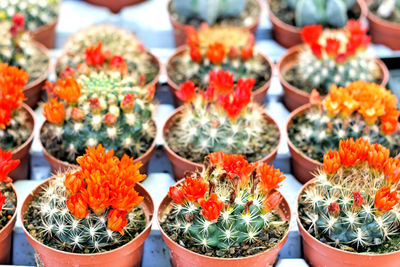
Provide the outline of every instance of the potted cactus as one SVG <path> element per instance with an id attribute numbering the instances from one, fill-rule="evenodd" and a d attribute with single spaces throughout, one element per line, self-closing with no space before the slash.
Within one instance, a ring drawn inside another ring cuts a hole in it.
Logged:
<path id="1" fill-rule="evenodd" d="M 39 265 L 46 266 L 109 266 L 118 262 L 118 266 L 140 266 L 144 242 L 150 231 L 154 207 L 151 196 L 139 182 L 145 179 L 146 175 L 140 173 L 141 162 L 134 163 L 134 159 L 125 155 L 120 159 L 114 155 L 114 150 L 107 151 L 101 144 L 96 147 L 89 147 L 84 155 L 77 158 L 79 166 L 64 173 L 59 172 L 39 185 L 23 202 L 20 216 L 25 234 L 30 243 L 39 255 Z"/>
<path id="2" fill-rule="evenodd" d="M 389 149 L 379 144 L 370 144 L 366 139 L 360 138 L 354 141 L 353 139 L 341 140 L 337 150 L 329 150 L 324 156 L 322 168 L 315 174 L 315 178 L 304 185 L 298 197 L 298 213 L 297 222 L 303 241 L 304 258 L 313 266 L 334 267 L 339 266 L 347 267 L 354 266 L 378 266 L 387 267 L 400 265 L 399 240 L 398 226 L 400 217 L 399 198 L 400 159 L 391 158 Z"/>
<path id="3" fill-rule="evenodd" d="M 302 37 L 305 44 L 293 47 L 287 51 L 278 64 L 278 74 L 284 90 L 284 94 L 283 101 L 287 108 L 291 111 L 308 102 L 309 94 L 313 89 L 317 89 L 321 95 L 326 95 L 333 83 L 339 86 L 346 86 L 353 81 L 359 80 L 370 82 L 378 83 L 384 86 L 387 84 L 389 76 L 388 69 L 380 59 L 376 58 L 373 52 L 368 48 L 370 38 L 366 33 L 368 29 L 360 23 L 351 19 L 343 30 L 322 30 L 322 25 L 315 25 L 307 26 L 302 29 Z"/>
<path id="4" fill-rule="evenodd" d="M 46 48 L 42 45 L 32 40 L 30 35 L 25 30 L 25 17 L 21 14 L 18 13 L 13 15 L 11 21 L 6 20 L 0 21 L 0 34 L 2 37 L 0 43 L 0 62 L 7 63 L 11 66 L 15 66 L 22 69 L 29 74 L 28 82 L 24 88 L 23 92 L 26 98 L 26 103 L 31 107 L 35 107 L 41 96 L 41 91 L 49 72 L 50 59 Z"/>
<path id="5" fill-rule="evenodd" d="M 400 38 L 400 0 L 370 0 L 368 6 L 369 10 L 368 14 L 368 18 L 372 40 L 374 43 L 383 44 L 389 47 L 394 50 L 400 50 L 400 44 L 398 41 Z"/>
<path id="6" fill-rule="evenodd" d="M 216 25 L 227 25 L 244 29 L 255 33 L 258 26 L 261 14 L 262 8 L 260 0 L 204 0 L 200 1 L 194 0 L 170 0 L 167 7 L 170 21 L 173 27 L 176 47 L 186 44 L 187 39 L 186 30 L 186 26 L 192 26 L 198 29 L 203 22 L 213 26 Z"/>
<path id="7" fill-rule="evenodd" d="M 319 24 L 326 28 L 340 28 L 344 27 L 349 19 L 355 19 L 360 21 L 367 16 L 367 8 L 362 0 L 323 0 L 319 1 L 307 0 L 267 0 L 267 5 L 269 9 L 269 13 L 270 19 L 273 25 L 273 36 L 278 43 L 286 48 L 289 48 L 301 43 L 301 28 L 307 25 Z"/>
<path id="8" fill-rule="evenodd" d="M 116 14 L 120 12 L 123 8 L 146 1 L 147 0 L 112 0 L 114 1 L 106 0 L 84 0 L 84 1 L 94 5 L 101 6 L 108 8 L 111 12 Z"/>
<path id="9" fill-rule="evenodd" d="M 93 72 L 86 75 L 82 74 L 76 79 L 70 76 L 59 80 L 54 87 L 56 97 L 49 100 L 43 107 L 44 115 L 47 120 L 42 126 L 40 132 L 40 139 L 44 149 L 44 155 L 49 162 L 53 170 L 65 170 L 75 163 L 75 158 L 83 154 L 86 146 L 94 146 L 102 143 L 107 150 L 114 149 L 117 156 L 121 158 L 125 153 L 138 161 L 142 161 L 144 165 L 141 172 L 146 172 L 149 161 L 155 149 L 156 124 L 152 118 L 156 107 L 152 102 L 154 95 L 155 85 L 146 87 L 140 86 L 134 86 L 133 80 L 129 78 L 122 78 L 120 73 Z"/>
<path id="10" fill-rule="evenodd" d="M 253 78 L 255 82 L 253 94 L 253 98 L 255 102 L 262 103 L 269 87 L 272 74 L 273 64 L 268 58 L 255 51 L 255 42 L 254 35 L 249 32 L 239 28 L 231 27 L 209 27 L 205 24 L 197 31 L 192 27 L 187 27 L 189 42 L 188 46 L 181 46 L 168 61 L 166 67 L 167 72 L 168 84 L 173 93 L 179 89 L 179 84 L 189 80 L 193 81 L 196 86 L 206 87 L 208 80 L 208 71 L 221 69 L 228 70 L 233 73 L 235 82 L 240 78 Z M 179 105 L 183 103 L 178 99 L 174 102 Z"/>
<path id="11" fill-rule="evenodd" d="M 233 74 L 226 71 L 210 71 L 209 78 L 210 85 L 206 88 L 196 88 L 192 81 L 188 81 L 180 85 L 180 90 L 175 94 L 186 103 L 179 108 L 169 117 L 164 126 L 163 132 L 164 140 L 164 147 L 173 167 L 174 175 L 177 180 L 182 178 L 187 170 L 193 171 L 200 168 L 203 159 L 208 153 L 220 151 L 245 155 L 251 162 L 258 161 L 271 163 L 276 155 L 280 139 L 280 132 L 276 123 L 259 104 L 251 102 L 251 92 L 255 82 L 252 78 L 245 79 L 239 78 L 235 86 L 233 80 Z"/>
<path id="12" fill-rule="evenodd" d="M 11 243 L 13 230 L 15 224 L 16 218 L 17 198 L 16 191 L 8 174 L 19 165 L 19 160 L 12 160 L 13 153 L 10 151 L 3 151 L 0 147 L 0 264 L 9 264 L 10 262 Z"/>
<path id="13" fill-rule="evenodd" d="M 364 137 L 372 143 L 378 143 L 390 148 L 392 158 L 400 154 L 400 130 L 398 124 L 399 111 L 397 107 L 397 98 L 388 90 L 376 84 L 357 81 L 344 88 L 332 86 L 326 98 L 321 102 L 318 93 L 314 90 L 310 103 L 297 109 L 290 114 L 287 125 L 287 131 L 289 148 L 292 155 L 293 172 L 297 179 L 304 183 L 312 177 L 311 173 L 320 167 L 323 159 L 323 155 L 331 149 L 337 149 L 340 139 Z"/>
<path id="14" fill-rule="evenodd" d="M 0 64 L 0 149 L 7 150 L 11 150 L 13 155 L 13 159 L 21 161 L 21 164 L 11 172 L 10 176 L 16 180 L 28 178 L 29 168 L 30 163 L 29 158 L 29 151 L 33 140 L 35 119 L 34 114 L 30 107 L 22 102 L 25 100 L 23 89 L 28 80 L 28 74 L 22 70 L 12 66 L 8 66 L 5 62 L 4 64 Z"/>
<path id="15" fill-rule="evenodd" d="M 14 14 L 23 14 L 26 19 L 25 22 L 25 28 L 31 33 L 34 40 L 42 44 L 48 48 L 54 48 L 55 36 L 55 29 L 57 24 L 61 0 L 20 0 L 16 1 L 12 0 L 3 0 L 0 5 L 0 16 L 2 19 L 7 18 L 11 19 Z"/>
<path id="16" fill-rule="evenodd" d="M 204 160 L 204 167 L 202 171 L 188 172 L 185 178 L 169 189 L 169 193 L 162 201 L 158 210 L 158 222 L 162 236 L 171 252 L 171 259 L 173 266 L 190 266 L 194 267 L 207 266 L 273 266 L 279 251 L 287 240 L 290 218 L 290 209 L 287 202 L 276 189 L 282 181 L 286 178 L 283 173 L 266 163 L 259 163 L 253 164 L 246 161 L 244 156 L 217 152 L 208 155 Z"/>
<path id="17" fill-rule="evenodd" d="M 97 25 L 89 27 L 78 32 L 68 39 L 63 48 L 62 54 L 58 59 L 56 65 L 56 73 L 59 74 L 70 68 L 77 69 L 79 73 L 86 73 L 90 70 L 98 70 L 108 71 L 113 64 L 118 66 L 127 65 L 123 69 L 124 75 L 132 77 L 136 85 L 149 85 L 158 83 L 158 78 L 160 71 L 160 64 L 157 58 L 146 50 L 143 45 L 134 34 L 126 30 L 110 25 Z M 115 67 L 110 69 L 115 72 Z"/>

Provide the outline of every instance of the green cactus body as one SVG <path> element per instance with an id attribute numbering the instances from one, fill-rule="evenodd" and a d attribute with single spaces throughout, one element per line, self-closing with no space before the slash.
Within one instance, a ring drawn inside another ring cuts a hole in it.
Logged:
<path id="1" fill-rule="evenodd" d="M 9 122 L 9 125 L 4 129 L 0 129 L 0 148 L 7 151 L 14 150 L 18 147 L 22 145 L 30 136 L 33 130 L 33 125 L 28 118 L 29 114 L 24 109 L 20 108 L 20 109 L 15 110 L 12 118 Z"/>

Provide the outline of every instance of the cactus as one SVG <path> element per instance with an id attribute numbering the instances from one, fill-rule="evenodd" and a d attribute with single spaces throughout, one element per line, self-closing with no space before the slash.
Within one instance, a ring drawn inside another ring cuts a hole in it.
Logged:
<path id="1" fill-rule="evenodd" d="M 108 150 L 114 149 L 119 157 L 125 154 L 137 158 L 149 149 L 156 135 L 155 123 L 152 118 L 155 106 L 152 102 L 155 86 L 143 87 L 135 87 L 132 78 L 121 78 L 121 74 L 117 72 L 113 73 L 94 72 L 87 75 L 82 75 L 77 79 L 67 76 L 64 80 L 60 79 L 54 89 L 60 101 L 51 98 L 44 106 L 44 115 L 48 121 L 44 126 L 41 133 L 41 140 L 46 150 L 58 159 L 74 163 L 76 156 L 82 155 L 86 146 L 94 146 L 102 143 Z"/>
<path id="2" fill-rule="evenodd" d="M 217 152 L 208 155 L 205 159 L 203 171 L 187 174 L 185 180 L 169 189 L 169 196 L 173 199 L 172 207 L 168 208 L 161 220 L 161 226 L 174 241 L 187 248 L 211 256 L 235 257 L 256 254 L 276 245 L 288 230 L 288 222 L 284 220 L 276 209 L 282 200 L 279 192 L 275 190 L 285 178 L 280 171 L 265 163 L 253 164 L 249 163 L 240 155 L 226 154 L 222 152 Z M 244 251 L 244 255 L 232 255 L 232 249 L 240 249 L 241 245 L 252 248 Z"/>
<path id="3" fill-rule="evenodd" d="M 367 29 L 360 24 L 362 23 L 350 20 L 344 29 L 340 30 L 326 30 L 322 31 L 322 25 L 317 25 L 307 26 L 302 29 L 302 36 L 306 46 L 298 55 L 298 66 L 294 68 L 295 74 L 292 82 L 286 73 L 290 83 L 296 82 L 299 84 L 297 87 L 308 92 L 315 88 L 322 94 L 325 95 L 333 83 L 339 86 L 346 86 L 353 81 L 362 80 L 368 82 L 380 82 L 382 74 L 373 54 L 368 48 L 370 37 L 366 35 Z"/>
<path id="4" fill-rule="evenodd" d="M 330 92 L 322 103 L 318 99 L 318 93 L 313 90 L 312 97 L 312 107 L 304 113 L 293 118 L 292 122 L 288 128 L 288 135 L 292 143 L 301 151 L 306 155 L 322 163 L 323 155 L 331 149 L 337 148 L 341 139 L 364 137 L 372 143 L 379 143 L 389 148 L 393 157 L 400 153 L 400 130 L 398 126 L 399 111 L 397 108 L 397 99 L 390 91 L 376 84 L 371 84 L 359 81 L 351 83 L 348 87 L 343 88 L 331 87 Z"/>
<path id="5" fill-rule="evenodd" d="M 299 204 L 299 214 L 301 222 L 308 232 L 321 241 L 344 250 L 356 252 L 365 252 L 371 250 L 375 246 L 382 245 L 384 252 L 390 252 L 392 248 L 384 243 L 390 239 L 399 237 L 397 229 L 400 222 L 399 194 L 398 190 L 400 167 L 400 159 L 389 158 L 390 150 L 378 144 L 371 144 L 361 137 L 355 141 L 351 139 L 340 141 L 338 150 L 330 150 L 324 156 L 323 167 L 316 176 L 316 180 L 309 185 L 300 195 Z"/>
<path id="6" fill-rule="evenodd" d="M 217 72 L 211 71 L 209 80 L 210 84 L 206 90 L 196 89 L 194 83 L 190 81 L 182 84 L 176 94 L 181 99 L 186 102 L 184 109 L 173 118 L 172 125 L 166 136 L 166 142 L 171 149 L 184 158 L 194 162 L 200 163 L 208 153 L 220 151 L 245 155 L 251 161 L 258 161 L 273 151 L 279 145 L 279 130 L 277 126 L 265 119 L 265 112 L 260 105 L 250 102 L 252 89 L 255 80 L 239 78 L 237 84 L 233 84 L 233 74 L 221 70 Z"/>
<path id="7" fill-rule="evenodd" d="M 195 0 L 172 0 L 172 6 L 180 16 L 184 17 L 185 19 L 189 19 L 193 17 L 198 17 L 205 21 L 210 25 L 214 24 L 218 18 L 237 16 L 245 9 L 246 4 L 246 0 L 201 0 L 203 1 Z"/>
<path id="8" fill-rule="evenodd" d="M 0 144 L 0 148 L 6 150 L 14 150 L 25 142 L 31 134 L 33 130 L 33 126 L 28 117 L 29 115 L 26 110 L 21 108 L 21 104 L 25 98 L 23 92 L 23 88 L 28 80 L 28 74 L 22 70 L 15 67 L 8 66 L 7 64 L 0 64 Z"/>
<path id="9" fill-rule="evenodd" d="M 2 0 L 0 4 L 0 20 L 11 19 L 13 15 L 18 13 L 23 14 L 26 19 L 24 26 L 30 31 L 36 31 L 39 27 L 53 23 L 57 19 L 59 11 L 60 4 L 61 0 L 17 0 L 19 1 L 11 0 Z"/>
<path id="10" fill-rule="evenodd" d="M 145 49 L 143 45 L 134 34 L 123 29 L 117 28 L 111 25 L 96 25 L 82 30 L 74 35 L 66 42 L 63 53 L 57 61 L 56 70 L 57 74 L 59 74 L 69 67 L 77 69 L 80 74 L 85 73 L 90 70 L 101 70 L 106 71 L 110 65 L 102 63 L 112 59 L 112 55 L 116 60 L 115 64 L 121 61 L 126 65 L 126 70 L 124 74 L 130 77 L 134 80 L 135 85 L 141 85 L 149 83 L 155 79 L 160 71 L 157 63 L 153 61 L 152 57 Z"/>
<path id="11" fill-rule="evenodd" d="M 139 169 L 142 165 L 141 161 L 134 164 L 132 158 L 125 156 L 120 160 L 113 155 L 113 151 L 106 152 L 101 144 L 94 148 L 88 148 L 83 156 L 77 158 L 79 168 L 54 175 L 48 184 L 44 185 L 29 204 L 28 209 L 24 215 L 26 229 L 37 239 L 41 242 L 57 249 L 69 252 L 81 253 L 102 252 L 121 246 L 127 243 L 143 231 L 146 225 L 146 217 L 143 209 L 139 204 L 144 200 L 134 189 L 135 183 L 142 181 L 147 176 L 139 173 Z"/>
<path id="12" fill-rule="evenodd" d="M 369 7 L 370 9 L 380 17 L 386 20 L 388 20 L 396 23 L 400 23 L 400 1 L 398 0 L 374 0 L 376 1 L 372 1 Z"/>
<path id="13" fill-rule="evenodd" d="M 260 54 L 254 53 L 254 37 L 250 32 L 236 27 L 220 26 L 209 27 L 205 25 L 197 31 L 192 27 L 187 27 L 187 32 L 189 48 L 183 53 L 172 58 L 167 66 L 167 72 L 170 79 L 178 85 L 188 80 L 192 81 L 198 86 L 206 86 L 209 71 L 222 69 L 228 70 L 234 74 L 234 80 L 237 81 L 240 77 L 245 78 L 252 78 L 256 80 L 254 91 L 264 85 L 271 78 L 271 68 L 269 64 Z"/>

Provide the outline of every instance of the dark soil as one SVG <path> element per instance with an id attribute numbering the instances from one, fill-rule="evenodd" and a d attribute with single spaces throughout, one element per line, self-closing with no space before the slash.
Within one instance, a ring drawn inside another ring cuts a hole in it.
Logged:
<path id="1" fill-rule="evenodd" d="M 381 17 L 377 12 L 378 9 L 383 0 L 374 0 L 369 6 L 369 10 L 375 15 L 380 18 L 391 22 L 400 24 L 400 9 L 396 9 L 391 13 L 389 17 L 385 18 Z M 399 26 L 400 28 L 400 25 Z"/>
<path id="2" fill-rule="evenodd" d="M 0 189 L 1 193 L 6 199 L 1 211 L 0 212 L 0 230 L 4 228 L 10 220 L 14 214 L 16 209 L 17 201 L 15 192 L 14 192 L 10 183 L 0 183 Z"/>

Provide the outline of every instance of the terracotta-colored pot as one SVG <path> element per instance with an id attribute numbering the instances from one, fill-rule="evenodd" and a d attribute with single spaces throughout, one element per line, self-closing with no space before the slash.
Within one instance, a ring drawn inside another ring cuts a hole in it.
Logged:
<path id="1" fill-rule="evenodd" d="M 35 80 L 29 83 L 24 87 L 23 92 L 26 98 L 26 99 L 25 103 L 29 105 L 32 108 L 36 108 L 37 104 L 41 98 L 41 95 L 42 89 L 49 74 L 50 70 L 50 59 L 47 48 L 41 44 L 35 41 L 35 45 L 49 58 L 49 65 L 46 71 L 44 72 L 42 76 L 41 76 Z"/>
<path id="2" fill-rule="evenodd" d="M 167 7 L 167 11 L 169 16 L 169 19 L 173 27 L 175 42 L 176 47 L 179 47 L 186 44 L 187 43 L 186 36 L 185 26 L 189 26 L 188 25 L 182 24 L 179 22 L 173 19 L 169 11 L 170 10 L 170 6 L 173 2 L 170 0 L 168 3 Z M 254 34 L 256 31 L 258 27 L 262 11 L 260 13 L 256 20 L 252 25 L 240 28 L 246 29 L 250 31 Z M 260 10 L 262 9 L 262 5 L 260 0 L 257 0 L 258 5 Z"/>
<path id="3" fill-rule="evenodd" d="M 140 3 L 145 1 L 147 0 L 83 0 L 86 2 L 94 5 L 101 6 L 108 8 L 111 12 L 116 14 L 118 13 L 125 7 Z"/>
<path id="4" fill-rule="evenodd" d="M 45 25 L 42 26 L 35 31 L 31 33 L 34 40 L 39 43 L 43 44 L 46 48 L 50 48 L 48 49 L 54 48 L 55 44 L 56 26 L 58 22 L 58 17 L 55 21 L 49 24 Z"/>
<path id="5" fill-rule="evenodd" d="M 88 267 L 106 267 L 115 265 L 119 267 L 127 267 L 129 266 L 140 267 L 141 263 L 144 242 L 149 234 L 151 229 L 152 222 L 154 211 L 154 204 L 150 194 L 142 185 L 138 183 L 135 185 L 135 189 L 144 199 L 142 203 L 146 215 L 147 225 L 143 232 L 128 243 L 120 247 L 110 251 L 99 253 L 82 254 L 66 252 L 49 247 L 38 241 L 33 237 L 29 233 L 24 226 L 24 215 L 28 208 L 29 204 L 40 191 L 42 187 L 47 184 L 53 178 L 49 178 L 42 183 L 27 196 L 22 205 L 20 216 L 19 216 L 26 236 L 29 242 L 39 255 L 40 259 L 46 267 L 50 267 L 54 266 L 61 267 L 75 266 Z"/>
<path id="6" fill-rule="evenodd" d="M 49 163 L 51 168 L 51 172 L 54 173 L 60 171 L 62 172 L 72 168 L 76 168 L 78 166 L 58 159 L 51 155 L 45 148 L 45 147 L 41 141 L 40 142 L 41 146 L 42 144 L 43 152 L 44 156 Z M 150 147 L 143 155 L 136 159 L 134 159 L 134 163 L 141 161 L 144 165 L 140 168 L 140 172 L 144 174 L 148 172 L 148 168 L 150 160 L 155 151 L 156 145 L 156 138 L 154 138 L 153 142 Z M 47 122 L 46 120 L 42 125 L 40 129 L 40 135 L 42 132 L 43 127 Z M 156 123 L 155 126 L 156 128 Z M 157 128 L 156 131 L 157 133 Z"/>
<path id="7" fill-rule="evenodd" d="M 299 230 L 303 240 L 303 246 L 304 258 L 311 266 L 316 267 L 372 267 L 376 266 L 383 267 L 389 267 L 400 266 L 400 251 L 396 252 L 380 254 L 357 253 L 341 250 L 330 246 L 320 241 L 311 235 L 303 226 L 300 220 L 298 209 L 297 211 L 297 222 Z M 312 179 L 303 186 L 297 198 L 297 205 L 301 195 L 305 189 L 313 183 L 317 179 Z"/>
<path id="8" fill-rule="evenodd" d="M 295 65 L 297 64 L 298 60 L 298 55 L 305 45 L 301 44 L 293 47 L 288 50 L 285 55 L 281 58 L 277 64 L 278 75 L 281 84 L 284 90 L 283 101 L 288 110 L 292 111 L 297 108 L 308 103 L 309 103 L 309 93 L 306 92 L 295 87 L 285 80 L 285 73 Z M 381 79 L 382 79 L 381 86 L 385 87 L 389 79 L 389 72 L 386 66 L 383 61 L 376 57 L 376 62 L 380 69 L 382 74 Z"/>
<path id="9" fill-rule="evenodd" d="M 33 141 L 34 136 L 35 120 L 35 116 L 32 110 L 29 106 L 22 102 L 21 108 L 28 114 L 28 120 L 32 125 L 32 131 L 28 139 L 21 145 L 14 150 L 13 151 L 13 155 L 12 159 L 16 160 L 20 160 L 20 164 L 12 171 L 11 171 L 9 175 L 14 181 L 19 180 L 26 179 L 28 178 L 30 163 L 30 156 L 29 152 Z"/>
<path id="10" fill-rule="evenodd" d="M 1 229 L 0 230 L 0 264 L 9 264 L 10 262 L 10 257 L 12 238 L 13 229 L 16 221 L 17 212 L 17 208 L 12 217 L 6 225 Z M 18 199 L 17 192 L 14 186 L 11 183 L 11 186 L 13 190 L 16 195 L 16 199 L 17 201 L 16 206 L 18 203 Z"/>
<path id="11" fill-rule="evenodd" d="M 272 11 L 269 6 L 269 1 L 265 1 L 267 2 L 267 7 L 270 19 L 273 26 L 273 36 L 276 41 L 282 46 L 286 48 L 289 48 L 298 44 L 302 44 L 301 28 L 286 23 L 282 21 L 277 17 L 275 15 Z M 357 0 L 356 4 L 361 13 L 359 20 L 363 20 L 367 16 L 368 10 L 364 3 L 364 0 Z"/>
<path id="12" fill-rule="evenodd" d="M 273 62 L 267 57 L 261 54 L 256 55 L 262 57 L 265 62 L 270 66 L 271 76 L 269 80 L 265 82 L 265 84 L 256 90 L 252 93 L 252 98 L 254 102 L 261 104 L 263 104 L 265 96 L 266 96 L 267 92 L 270 87 L 271 81 L 272 75 L 273 77 L 274 66 Z M 181 100 L 176 96 L 175 92 L 179 90 L 179 85 L 176 84 L 169 76 L 167 71 L 167 83 L 172 94 L 174 99 L 174 103 L 176 107 L 183 105 L 184 102 Z M 178 47 L 175 53 L 168 59 L 166 66 L 166 71 L 171 63 L 172 59 L 176 57 L 180 56 L 184 53 L 185 53 L 188 48 L 185 44 L 184 46 Z"/>
<path id="13" fill-rule="evenodd" d="M 175 180 L 179 180 L 184 177 L 185 171 L 194 171 L 202 169 L 202 165 L 188 160 L 180 156 L 169 147 L 166 141 L 167 132 L 172 128 L 173 118 L 185 108 L 185 106 L 181 106 L 176 109 L 169 117 L 164 125 L 163 129 L 164 149 L 171 163 Z M 257 162 L 265 162 L 269 164 L 275 159 L 282 136 L 280 132 L 279 128 L 276 122 L 265 112 L 264 117 L 267 121 L 274 124 L 278 130 L 280 134 L 279 141 L 278 145 L 266 156 Z"/>
<path id="14" fill-rule="evenodd" d="M 162 201 L 157 211 L 157 223 L 164 241 L 170 249 L 171 262 L 174 267 L 202 267 L 207 266 L 230 267 L 241 267 L 245 266 L 258 267 L 273 266 L 277 258 L 279 252 L 285 243 L 287 239 L 289 231 L 288 230 L 280 242 L 274 247 L 270 249 L 251 256 L 236 258 L 225 258 L 211 257 L 193 252 L 181 246 L 171 239 L 163 230 L 160 224 L 160 221 L 166 210 L 171 204 L 172 200 L 167 194 Z M 279 213 L 284 220 L 289 222 L 289 228 L 290 230 L 291 213 L 289 205 L 286 199 L 283 196 L 282 200 L 277 209 Z M 185 180 L 183 179 L 175 185 L 182 183 Z"/>

